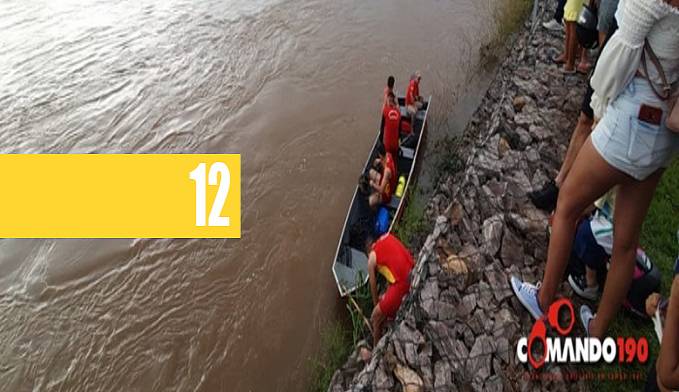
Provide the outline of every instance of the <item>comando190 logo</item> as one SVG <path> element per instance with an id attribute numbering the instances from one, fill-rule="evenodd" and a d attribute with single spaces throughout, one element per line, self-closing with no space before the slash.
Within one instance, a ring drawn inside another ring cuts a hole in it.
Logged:
<path id="1" fill-rule="evenodd" d="M 607 337 L 602 340 L 592 337 L 569 337 L 575 322 L 575 313 L 572 303 L 569 299 L 563 298 L 554 302 L 549 308 L 547 314 L 536 321 L 532 328 L 529 336 L 520 338 L 517 345 L 516 354 L 519 362 L 524 363 L 529 362 L 534 369 L 540 369 L 546 362 L 555 363 L 597 363 L 602 360 L 607 363 L 630 363 L 636 361 L 644 364 L 648 359 L 648 340 L 644 337 L 637 338 L 629 337 Z M 559 316 L 563 308 L 566 313 L 567 325 L 561 326 Z M 547 337 L 547 325 L 554 329 L 560 337 Z M 534 355 L 535 343 L 541 343 L 543 350 L 542 355 Z"/>

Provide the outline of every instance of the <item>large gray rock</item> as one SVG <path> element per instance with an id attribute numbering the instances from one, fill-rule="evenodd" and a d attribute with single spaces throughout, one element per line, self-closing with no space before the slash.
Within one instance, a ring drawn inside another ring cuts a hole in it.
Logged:
<path id="1" fill-rule="evenodd" d="M 450 365 L 447 361 L 442 359 L 438 361 L 434 364 L 434 387 L 435 391 L 445 392 L 450 391 L 455 389 L 455 385 L 453 383 L 452 370 Z"/>
<path id="2" fill-rule="evenodd" d="M 528 131 L 530 135 L 540 141 L 544 141 L 549 139 L 553 137 L 553 133 L 548 130 L 544 127 L 535 125 L 530 125 Z"/>
<path id="3" fill-rule="evenodd" d="M 481 385 L 491 376 L 491 360 L 495 349 L 492 338 L 486 335 L 481 335 L 476 340 L 469 354 L 469 358 L 466 365 L 466 374 L 468 380 L 477 380 Z"/>
<path id="4" fill-rule="evenodd" d="M 452 304 L 448 302 L 438 301 L 438 319 L 442 321 L 452 321 L 456 320 L 457 312 L 457 308 Z"/>
<path id="5" fill-rule="evenodd" d="M 479 335 L 485 331 L 484 324 L 485 320 L 489 318 L 481 309 L 477 309 L 473 314 L 467 321 L 467 324 L 472 331 L 473 331 L 474 335 Z"/>
<path id="6" fill-rule="evenodd" d="M 425 343 L 425 338 L 419 330 L 411 327 L 404 321 L 397 325 L 392 334 L 392 339 L 396 356 L 400 362 L 409 366 L 410 367 L 416 367 L 419 365 L 418 348 Z"/>
<path id="7" fill-rule="evenodd" d="M 393 388 L 394 384 L 394 380 L 390 374 L 392 372 L 388 372 L 382 364 L 380 364 L 375 371 L 373 378 L 372 391 L 389 391 Z"/>
<path id="8" fill-rule="evenodd" d="M 503 391 L 503 384 L 502 380 L 498 375 L 494 375 L 487 380 L 486 381 L 484 385 L 484 390 L 491 392 L 499 392 Z"/>
<path id="9" fill-rule="evenodd" d="M 524 171 L 517 171 L 505 177 L 508 182 L 508 192 L 512 194 L 516 198 L 525 198 L 528 192 L 532 191 L 532 186 L 530 180 Z"/>
<path id="10" fill-rule="evenodd" d="M 502 243 L 500 255 L 502 262 L 505 267 L 509 267 L 511 265 L 523 265 L 524 250 L 522 241 L 509 227 L 505 227 L 502 238 Z"/>
<path id="11" fill-rule="evenodd" d="M 484 281 L 480 281 L 476 287 L 476 293 L 478 297 L 477 304 L 478 307 L 487 311 L 495 309 L 493 289 Z"/>
<path id="12" fill-rule="evenodd" d="M 462 302 L 459 308 L 459 313 L 460 317 L 466 317 L 472 313 L 476 307 L 477 297 L 475 293 L 469 293 L 462 298 Z"/>
<path id="13" fill-rule="evenodd" d="M 428 318 L 432 319 L 436 319 L 438 314 L 438 310 L 436 305 L 439 299 L 440 291 L 438 281 L 435 276 L 426 280 L 420 292 L 420 306 L 426 314 Z"/>
<path id="14" fill-rule="evenodd" d="M 502 236 L 504 229 L 504 218 L 502 214 L 498 214 L 486 219 L 483 223 L 483 237 L 484 241 L 483 248 L 486 253 L 491 256 L 495 256 L 500 249 L 502 242 Z"/>
<path id="15" fill-rule="evenodd" d="M 464 364 L 469 355 L 469 352 L 465 344 L 456 337 L 454 329 L 448 327 L 445 323 L 437 321 L 431 321 L 424 327 L 428 337 L 432 342 L 440 357 L 447 359 L 450 364 L 455 379 L 463 379 L 464 373 Z"/>
<path id="16" fill-rule="evenodd" d="M 486 267 L 484 271 L 484 275 L 490 286 L 492 288 L 495 299 L 499 302 L 503 301 L 505 298 L 510 297 L 513 293 L 509 285 L 505 271 L 500 266 L 499 262 L 495 261 L 495 262 Z"/>

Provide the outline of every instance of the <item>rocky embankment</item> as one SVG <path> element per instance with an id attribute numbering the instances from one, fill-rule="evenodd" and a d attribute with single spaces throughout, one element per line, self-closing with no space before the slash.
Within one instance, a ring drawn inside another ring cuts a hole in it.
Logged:
<path id="1" fill-rule="evenodd" d="M 527 23 L 512 43 L 508 58 L 503 62 L 482 103 L 465 130 L 463 138 L 465 170 L 446 177 L 429 203 L 427 212 L 436 225 L 418 255 L 410 295 L 401 307 L 398 317 L 375 348 L 372 359 L 366 364 L 358 360 L 355 352 L 334 376 L 328 391 L 367 390 L 449 391 L 462 390 L 561 390 L 586 389 L 586 385 L 557 379 L 564 370 L 557 367 L 547 368 L 553 379 L 530 380 L 526 377 L 528 366 L 517 363 L 515 352 L 518 338 L 529 334 L 533 321 L 514 297 L 507 279 L 512 273 L 534 282 L 542 275 L 548 242 L 547 215 L 534 208 L 526 194 L 555 176 L 567 146 L 578 112 L 585 85 L 583 76 L 565 76 L 558 67 L 550 62 L 550 56 L 563 45 L 563 33 L 551 33 Z M 555 6 L 551 1 L 538 7 L 537 20 Z"/>

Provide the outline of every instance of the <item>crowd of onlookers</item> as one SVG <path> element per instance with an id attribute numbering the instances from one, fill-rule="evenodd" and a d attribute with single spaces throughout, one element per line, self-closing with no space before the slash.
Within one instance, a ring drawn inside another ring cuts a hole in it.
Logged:
<path id="1" fill-rule="evenodd" d="M 565 275 L 576 293 L 590 300 L 601 298 L 595 313 L 589 306 L 583 305 L 578 313 L 587 336 L 602 338 L 621 307 L 625 306 L 659 320 L 658 337 L 661 341 L 661 350 L 649 373 L 647 390 L 664 390 L 679 389 L 679 258 L 675 268 L 675 275 L 669 300 L 663 300 L 655 291 L 659 282 L 657 272 L 638 245 L 641 227 L 663 172 L 679 152 L 679 107 L 674 107 L 679 91 L 679 0 L 591 0 L 587 5 L 581 0 L 560 0 L 553 19 L 543 23 L 544 27 L 551 30 L 565 29 L 564 52 L 553 58 L 554 63 L 563 64 L 564 74 L 582 73 L 588 76 L 588 88 L 562 165 L 556 177 L 529 196 L 537 207 L 552 212 L 551 233 L 544 275 L 540 282 L 534 285 L 511 276 L 511 285 L 517 297 L 535 319 L 543 317 L 555 299 L 560 283 Z M 592 67 L 587 53 L 594 47 L 598 47 L 598 59 Z M 582 263 L 582 268 L 572 268 L 574 258 Z"/>

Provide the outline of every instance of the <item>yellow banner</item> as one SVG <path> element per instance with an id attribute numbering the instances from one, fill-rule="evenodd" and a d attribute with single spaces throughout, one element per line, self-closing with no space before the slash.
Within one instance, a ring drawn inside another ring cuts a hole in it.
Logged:
<path id="1" fill-rule="evenodd" d="M 0 238 L 241 238 L 241 201 L 240 154 L 0 154 Z"/>

